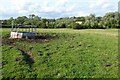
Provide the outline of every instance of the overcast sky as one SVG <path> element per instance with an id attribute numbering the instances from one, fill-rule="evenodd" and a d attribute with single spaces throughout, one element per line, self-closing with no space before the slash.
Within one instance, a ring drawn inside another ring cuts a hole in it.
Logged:
<path id="1" fill-rule="evenodd" d="M 105 13 L 113 11 L 117 11 L 118 9 L 118 1 L 120 0 L 0 0 L 0 19 L 7 19 L 11 17 L 14 17 L 15 18 L 19 16 L 25 16 L 23 15 L 28 16 L 29 14 L 33 14 L 46 18 L 58 18 L 63 17 L 80 16 L 85 16 L 91 14 L 89 13 L 94 13 L 98 16 L 103 16 Z"/>

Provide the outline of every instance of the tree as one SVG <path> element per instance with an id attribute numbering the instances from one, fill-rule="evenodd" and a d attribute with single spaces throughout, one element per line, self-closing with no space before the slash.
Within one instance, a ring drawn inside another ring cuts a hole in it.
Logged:
<path id="1" fill-rule="evenodd" d="M 7 25 L 11 25 L 13 20 L 15 19 L 13 17 L 9 17 L 11 18 L 7 20 Z"/>
<path id="2" fill-rule="evenodd" d="M 70 28 L 81 29 L 88 28 L 86 29 L 94 28 L 92 29 L 101 28 L 120 28 L 120 13 L 118 12 L 108 12 L 110 13 L 106 13 L 103 17 L 96 17 L 95 14 L 91 14 L 88 16 L 82 17 L 84 16 L 80 17 L 67 17 L 55 19 L 45 19 L 47 18 L 40 19 L 42 18 L 36 15 L 32 14 L 29 15 L 29 18 L 25 16 L 20 16 L 14 19 L 13 18 L 12 16 L 10 19 L 4 20 L 2 21 L 4 22 L 3 25 L 10 26 L 11 26 L 12 21 L 14 21 L 14 24 L 19 24 L 32 25 L 36 25 L 37 27 L 46 28 Z M 81 24 L 76 24 L 77 20 L 78 22 L 80 21 L 83 23 Z"/>
<path id="3" fill-rule="evenodd" d="M 34 18 L 36 16 L 34 14 L 30 14 L 29 17 L 30 18 Z"/>
<path id="4" fill-rule="evenodd" d="M 103 17 L 101 22 L 103 27 L 108 28 L 118 28 L 119 26 L 119 17 L 120 13 L 116 12 L 108 12 L 110 13 L 105 13 L 107 14 Z"/>
<path id="5" fill-rule="evenodd" d="M 95 28 L 93 29 L 97 28 L 98 24 L 97 20 L 96 19 L 95 14 L 90 14 L 90 28 Z"/>
<path id="6" fill-rule="evenodd" d="M 72 29 L 80 29 L 80 25 L 78 23 L 72 22 L 70 25 Z"/>
<path id="7" fill-rule="evenodd" d="M 28 18 L 25 16 L 21 16 L 23 17 L 19 17 L 16 19 L 16 23 L 19 24 L 23 24 Z"/>
<path id="8" fill-rule="evenodd" d="M 86 28 L 90 28 L 90 24 L 91 26 L 90 22 L 90 18 L 91 17 L 87 16 L 85 18 L 84 26 L 86 26 Z"/>
<path id="9" fill-rule="evenodd" d="M 43 28 L 47 28 L 46 23 L 47 25 L 48 20 L 44 18 L 40 21 L 42 22 L 42 26 Z"/>

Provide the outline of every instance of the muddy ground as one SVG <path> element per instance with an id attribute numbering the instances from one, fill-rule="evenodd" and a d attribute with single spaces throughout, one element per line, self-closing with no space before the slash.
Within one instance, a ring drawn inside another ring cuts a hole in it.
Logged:
<path id="1" fill-rule="evenodd" d="M 55 39 L 59 39 L 58 38 L 57 36 L 43 35 L 37 35 L 37 37 L 36 35 L 34 39 L 28 38 L 29 39 L 24 38 L 20 39 L 10 39 L 9 36 L 2 37 L 2 44 L 9 45 L 10 45 L 16 42 L 21 42 L 34 43 L 45 43 Z"/>

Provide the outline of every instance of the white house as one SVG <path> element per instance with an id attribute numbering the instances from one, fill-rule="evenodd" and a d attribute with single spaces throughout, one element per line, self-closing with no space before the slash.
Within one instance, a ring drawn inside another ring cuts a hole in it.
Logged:
<path id="1" fill-rule="evenodd" d="M 75 21 L 77 22 L 75 23 L 82 24 L 82 21 Z"/>

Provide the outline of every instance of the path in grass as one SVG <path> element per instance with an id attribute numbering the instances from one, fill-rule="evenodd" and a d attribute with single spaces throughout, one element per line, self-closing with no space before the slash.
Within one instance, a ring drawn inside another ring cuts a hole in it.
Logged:
<path id="1" fill-rule="evenodd" d="M 17 45 L 22 45 L 26 51 L 30 49 L 31 47 L 33 48 L 31 52 L 33 56 L 35 62 L 32 66 L 31 69 L 24 59 L 24 57 L 19 50 L 10 46 L 6 45 L 2 46 L 3 52 L 2 50 L 3 56 L 3 76 L 6 77 L 14 77 L 12 78 L 19 77 L 24 77 L 28 78 L 32 77 L 41 78 L 49 77 L 60 78 L 64 77 L 69 78 L 104 78 L 117 78 L 118 68 L 117 66 L 118 62 L 117 63 L 118 51 L 118 38 L 115 36 L 109 34 L 113 34 L 117 35 L 117 30 L 80 30 L 62 29 L 39 29 L 38 32 L 44 35 L 58 36 L 58 39 L 56 39 L 46 43 L 35 43 L 19 42 L 13 43 Z M 106 35 L 102 34 L 100 34 L 104 32 L 105 33 L 111 33 Z M 6 33 L 2 33 L 4 34 L 8 34 L 8 32 L 6 29 Z"/>

